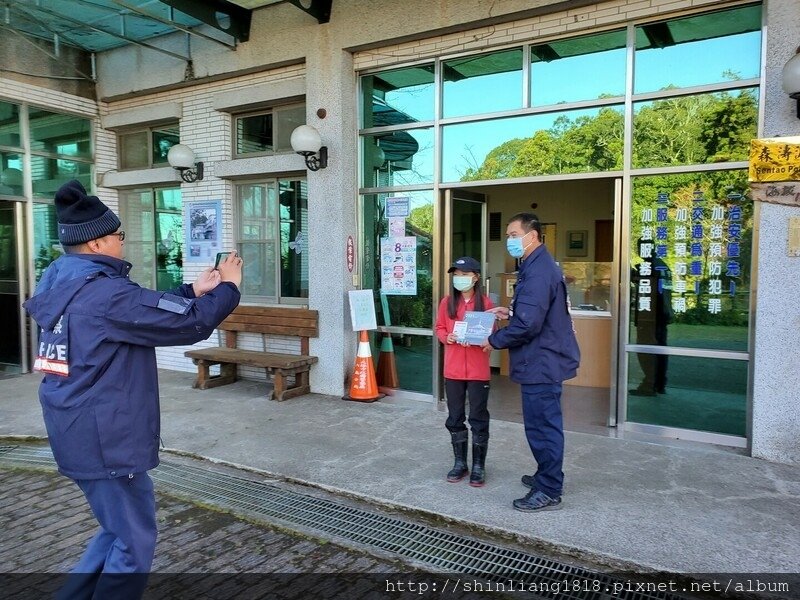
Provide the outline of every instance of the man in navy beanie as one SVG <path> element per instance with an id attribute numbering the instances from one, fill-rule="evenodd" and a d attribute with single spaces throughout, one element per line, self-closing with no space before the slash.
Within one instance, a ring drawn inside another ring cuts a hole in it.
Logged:
<path id="1" fill-rule="evenodd" d="M 44 374 L 39 396 L 50 444 L 60 472 L 75 481 L 85 495 L 100 528 L 59 594 L 59 598 L 136 599 L 143 595 L 154 554 L 157 532 L 153 484 L 147 472 L 159 464 L 160 412 L 155 347 L 190 344 L 207 338 L 240 301 L 242 261 L 233 251 L 216 269 L 206 269 L 195 281 L 168 292 L 143 289 L 128 278 L 132 265 L 123 260 L 125 235 L 118 217 L 95 196 L 89 196 L 79 181 L 73 180 L 62 186 L 55 195 L 59 239 L 67 252 L 46 269 L 33 297 L 24 304 L 39 327 L 39 344 L 34 368 Z"/>

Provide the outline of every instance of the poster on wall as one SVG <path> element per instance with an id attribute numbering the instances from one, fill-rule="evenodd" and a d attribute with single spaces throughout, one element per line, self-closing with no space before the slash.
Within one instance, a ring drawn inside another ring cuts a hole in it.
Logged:
<path id="1" fill-rule="evenodd" d="M 221 200 L 187 202 L 184 215 L 184 229 L 186 241 L 186 260 L 190 262 L 205 262 L 210 263 L 214 261 L 216 253 L 222 251 L 221 245 L 222 241 L 221 223 Z"/>
<path id="2" fill-rule="evenodd" d="M 403 237 L 390 237 L 381 239 L 381 293 L 388 295 L 416 295 L 417 291 L 416 254 L 417 238 L 413 235 Z"/>

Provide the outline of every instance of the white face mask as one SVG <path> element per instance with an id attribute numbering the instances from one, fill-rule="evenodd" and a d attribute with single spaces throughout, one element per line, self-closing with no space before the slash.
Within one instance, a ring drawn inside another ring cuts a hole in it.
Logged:
<path id="1" fill-rule="evenodd" d="M 457 290 L 463 292 L 468 290 L 472 288 L 474 284 L 472 276 L 454 275 L 453 278 L 453 287 Z"/>

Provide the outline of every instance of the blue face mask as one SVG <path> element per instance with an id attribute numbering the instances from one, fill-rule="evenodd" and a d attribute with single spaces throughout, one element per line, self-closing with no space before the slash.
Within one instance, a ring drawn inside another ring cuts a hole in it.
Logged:
<path id="1" fill-rule="evenodd" d="M 468 290 L 473 287 L 473 281 L 472 276 L 453 275 L 453 287 L 457 290 L 463 292 Z"/>
<path id="2" fill-rule="evenodd" d="M 524 235 L 524 236 L 516 238 L 507 238 L 506 242 L 507 248 L 508 253 L 514 258 L 520 258 L 524 255 L 525 249 L 523 244 L 523 240 L 527 234 Z"/>

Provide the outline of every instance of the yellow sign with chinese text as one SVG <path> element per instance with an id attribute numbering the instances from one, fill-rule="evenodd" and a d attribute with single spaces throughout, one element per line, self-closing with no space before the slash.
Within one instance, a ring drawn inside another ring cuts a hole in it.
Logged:
<path id="1" fill-rule="evenodd" d="M 751 140 L 749 163 L 749 181 L 754 182 L 796 181 L 800 179 L 800 137 L 785 137 L 781 138 L 755 139 Z"/>

